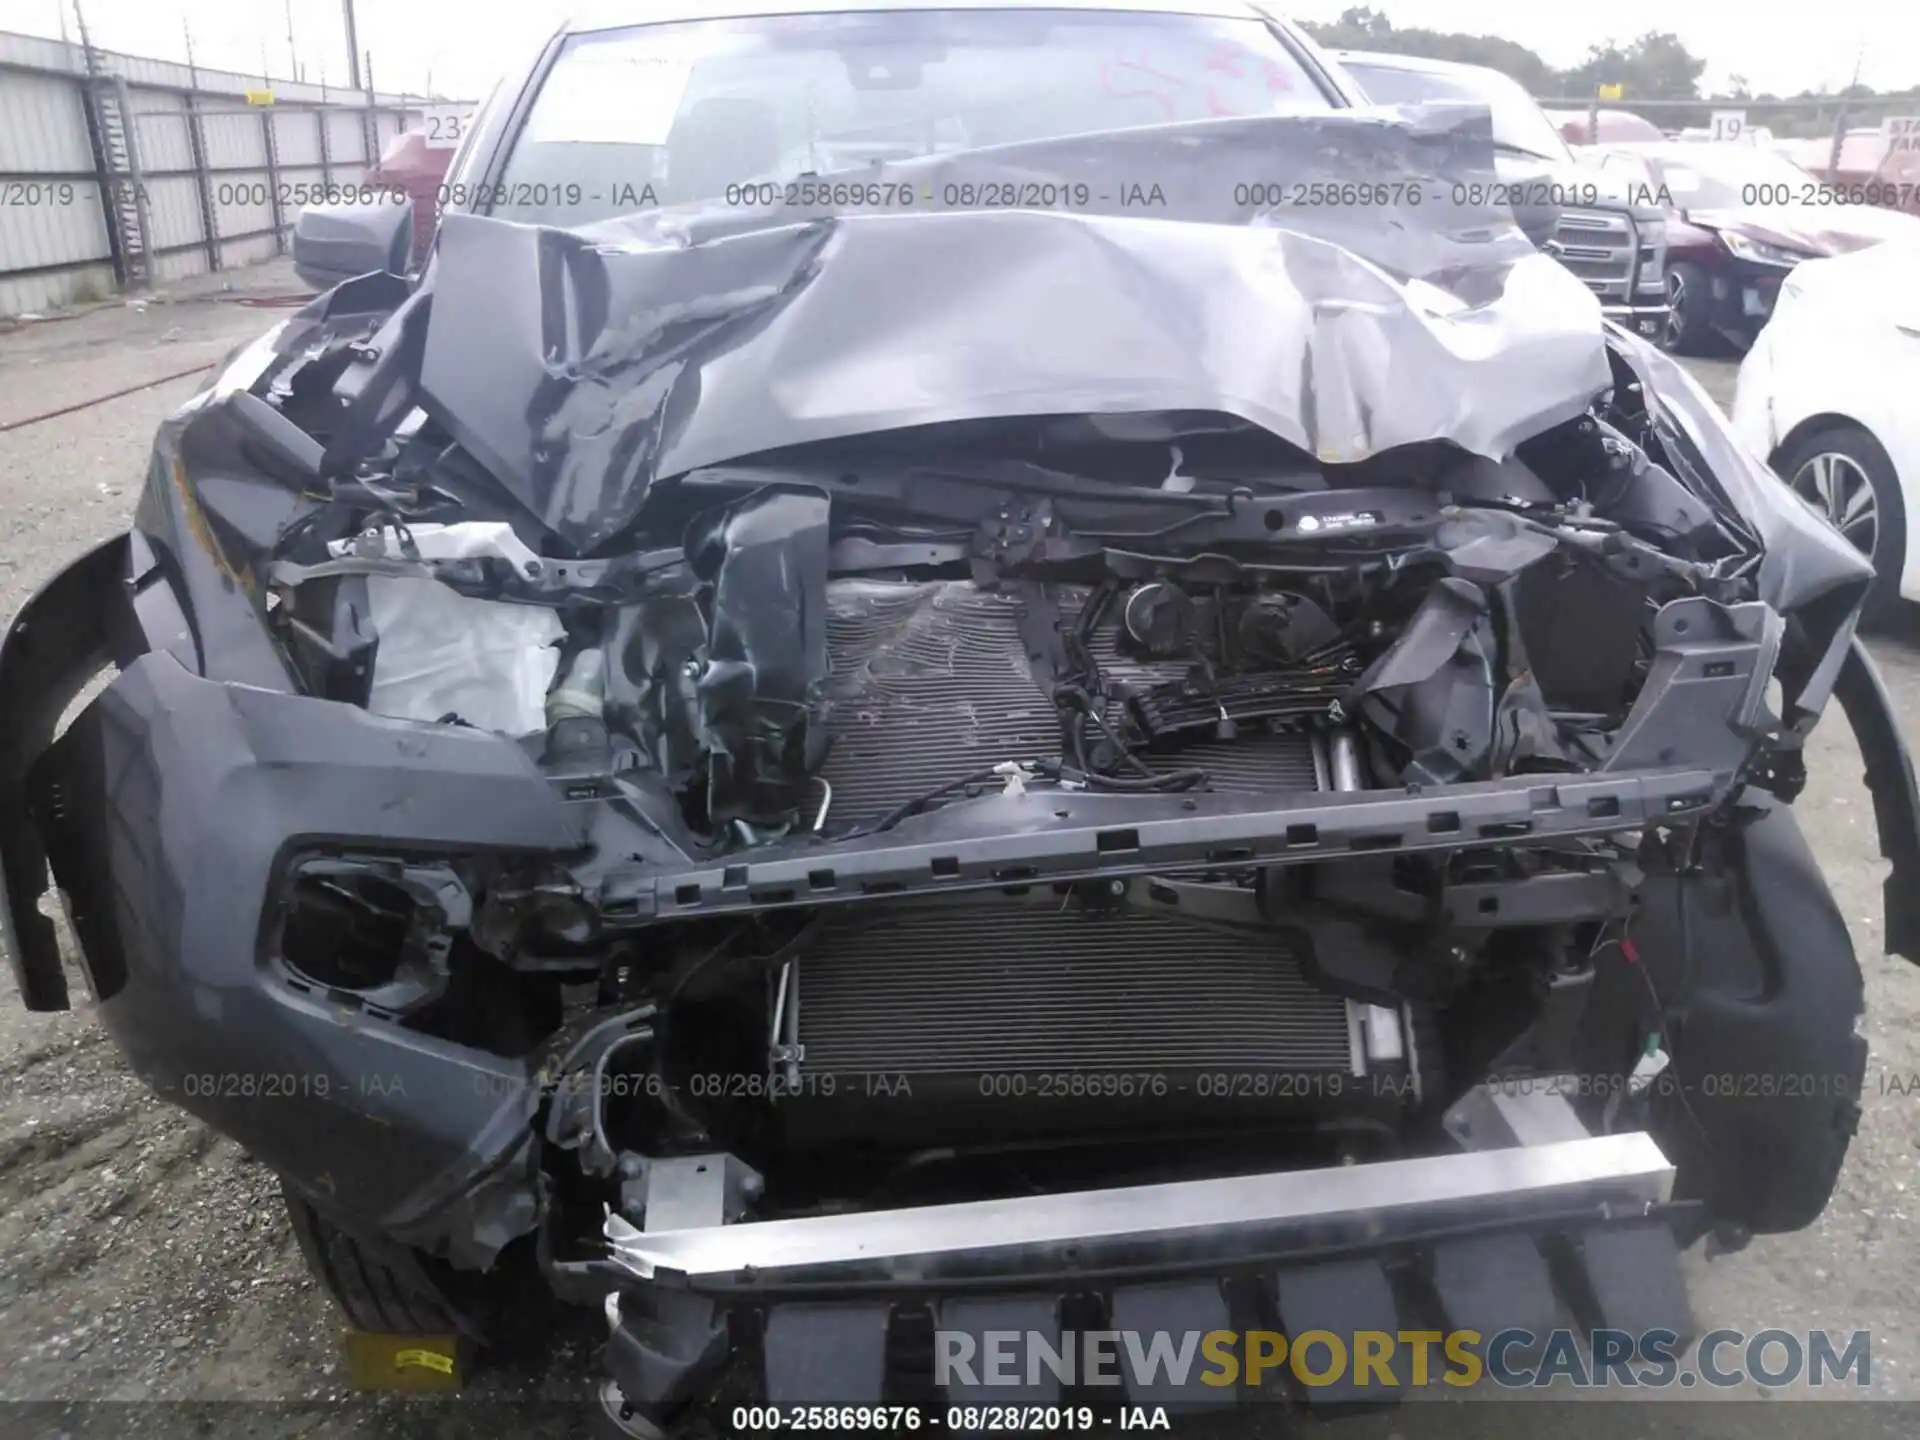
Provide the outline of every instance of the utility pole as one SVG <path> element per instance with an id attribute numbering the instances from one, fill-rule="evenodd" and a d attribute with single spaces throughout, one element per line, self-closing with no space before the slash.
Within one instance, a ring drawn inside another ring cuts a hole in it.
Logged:
<path id="1" fill-rule="evenodd" d="M 1827 172 L 1824 178 L 1831 183 L 1838 180 L 1843 153 L 1848 117 L 1849 93 L 1842 92 L 1832 135 Z M 1858 85 L 1864 56 L 1864 44 L 1856 51 L 1856 62 L 1848 88 L 1848 92 Z"/>
<path id="2" fill-rule="evenodd" d="M 342 0 L 350 84 L 353 89 L 360 90 L 362 86 L 359 46 L 354 6 L 354 0 Z"/>
<path id="3" fill-rule="evenodd" d="M 297 80 L 301 77 L 295 42 L 292 0 L 286 0 L 285 11 L 289 57 L 289 78 Z"/>

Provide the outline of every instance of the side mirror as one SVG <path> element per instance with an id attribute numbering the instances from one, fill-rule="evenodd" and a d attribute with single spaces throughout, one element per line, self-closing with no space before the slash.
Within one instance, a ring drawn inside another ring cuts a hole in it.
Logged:
<path id="1" fill-rule="evenodd" d="M 406 273 L 412 244 L 413 201 L 401 196 L 382 192 L 377 199 L 305 206 L 293 229 L 292 250 L 295 272 L 304 283 L 324 291 L 348 279 L 371 272 Z"/>

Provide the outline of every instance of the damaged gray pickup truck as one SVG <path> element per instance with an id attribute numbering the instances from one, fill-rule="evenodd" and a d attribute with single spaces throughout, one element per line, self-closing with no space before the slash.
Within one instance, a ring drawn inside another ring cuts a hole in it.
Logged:
<path id="1" fill-rule="evenodd" d="M 1685 372 L 1618 328 L 1505 210 L 1462 203 L 1495 175 L 1484 109 L 1352 110 L 1309 44 L 1265 14 L 1222 3 L 1014 8 L 841 7 L 564 32 L 482 111 L 425 275 L 349 280 L 249 347 L 162 427 L 131 530 L 72 563 L 26 606 L 0 647 L 0 921 L 29 1007 L 69 1003 L 49 870 L 101 1020 L 150 1084 L 273 1167 L 312 1267 L 358 1327 L 490 1337 L 521 1280 L 607 1312 L 605 1423 L 644 1436 L 741 1373 L 772 1403 L 929 1395 L 933 1332 L 1496 1329 L 1579 1323 L 1686 1332 L 1677 1249 L 1807 1226 L 1827 1204 L 1859 1110 L 1862 980 L 1844 923 L 1791 816 L 1808 731 L 1837 704 L 1860 739 L 1885 855 L 1888 949 L 1920 958 L 1920 814 L 1896 715 L 1854 631 L 1868 564 L 1745 449 Z M 949 1376 L 947 1395 L 992 1403 L 1089 1395 L 1044 1375 L 1010 1389 Z M 631 101 L 635 78 L 683 87 L 675 104 Z M 89 679 L 118 674 L 61 729 Z"/>

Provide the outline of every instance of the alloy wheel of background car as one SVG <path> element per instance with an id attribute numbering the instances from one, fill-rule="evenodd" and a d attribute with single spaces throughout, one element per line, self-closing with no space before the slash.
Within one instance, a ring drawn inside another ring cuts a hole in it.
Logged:
<path id="1" fill-rule="evenodd" d="M 1906 518 L 1897 476 L 1886 452 L 1870 432 L 1856 425 L 1845 423 L 1826 427 L 1799 438 L 1779 454 L 1775 467 L 1796 493 L 1874 563 L 1876 573 L 1867 606 L 1870 613 L 1883 613 L 1895 602 L 1905 558 Z"/>
<path id="2" fill-rule="evenodd" d="M 1703 305 L 1708 293 L 1708 281 L 1698 269 L 1681 261 L 1669 265 L 1666 278 L 1669 313 L 1661 334 L 1661 347 L 1673 354 L 1694 355 L 1704 353 L 1710 342 L 1709 328 L 1704 318 Z"/>
<path id="3" fill-rule="evenodd" d="M 1838 530 L 1866 555 L 1873 555 L 1878 529 L 1878 508 L 1871 481 L 1857 462 L 1841 452 L 1824 452 L 1815 455 L 1798 468 L 1791 482 L 1795 490 L 1815 505 Z"/>
<path id="4" fill-rule="evenodd" d="M 1681 275 L 1670 271 L 1666 278 L 1666 283 L 1669 312 L 1663 328 L 1663 344 L 1670 350 L 1676 349 L 1682 329 L 1682 317 L 1685 298 L 1685 285 Z"/>

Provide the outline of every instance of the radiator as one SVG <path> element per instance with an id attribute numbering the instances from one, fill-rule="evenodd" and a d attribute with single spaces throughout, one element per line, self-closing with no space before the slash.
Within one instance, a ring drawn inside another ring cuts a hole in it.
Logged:
<path id="1" fill-rule="evenodd" d="M 815 1136 L 917 1137 L 921 1145 L 1044 1135 L 1235 1126 L 1254 1120 L 1291 1124 L 1333 1114 L 1395 1114 L 1402 1105 L 1405 1064 L 1370 1054 L 1363 1007 L 1311 987 L 1284 935 L 1211 927 L 1129 907 L 1091 912 L 1047 886 L 1024 894 L 943 903 L 893 902 L 853 908 L 830 925 L 794 967 L 792 1000 L 799 1006 L 789 1116 Z"/>
<path id="2" fill-rule="evenodd" d="M 830 750 L 821 774 L 832 785 L 832 818 L 837 822 L 869 821 L 934 788 L 1006 762 L 1059 759 L 1060 729 L 1054 708 L 1031 676 L 1019 631 L 1020 599 L 1007 593 L 981 590 L 965 581 L 903 582 L 855 579 L 829 585 Z M 1230 743 L 1207 741 L 1147 757 L 1150 767 L 1165 771 L 1197 767 L 1207 770 L 1217 791 L 1315 789 L 1312 751 L 1305 733 L 1250 731 Z M 1144 684 L 1181 675 L 1184 664 L 1142 664 L 1117 655 L 1110 622 L 1095 633 L 1090 648 L 1104 677 Z M 1083 587 L 1060 587 L 1056 603 L 1069 624 L 1088 595 Z"/>

